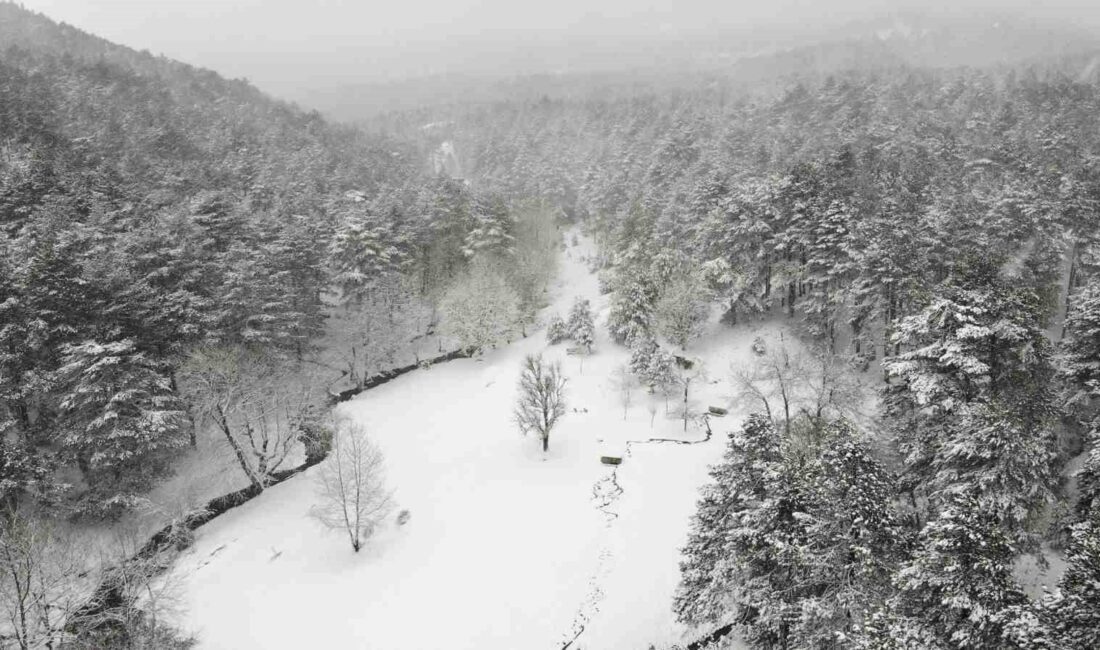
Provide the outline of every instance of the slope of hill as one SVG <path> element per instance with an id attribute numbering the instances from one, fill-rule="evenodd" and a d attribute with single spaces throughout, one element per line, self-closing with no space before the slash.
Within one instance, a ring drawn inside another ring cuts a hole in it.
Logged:
<path id="1" fill-rule="evenodd" d="M 0 323 L 0 462 L 16 475 L 0 491 L 6 501 L 30 491 L 47 498 L 59 484 L 72 483 L 70 494 L 97 493 L 95 503 L 112 511 L 161 472 L 176 448 L 186 443 L 189 417 L 175 380 L 183 351 L 194 344 L 243 342 L 303 354 L 324 325 L 321 293 L 327 289 L 327 249 L 339 216 L 358 204 L 343 197 L 352 190 L 363 208 L 385 193 L 392 207 L 424 196 L 421 160 L 409 146 L 328 123 L 318 115 L 266 97 L 244 82 L 118 46 L 5 2 L 0 4 Z M 79 467 L 76 479 L 54 480 L 58 465 Z M 114 414 L 111 398 L 134 400 Z M 101 361 L 119 370 L 103 375 Z"/>
<path id="2" fill-rule="evenodd" d="M 317 115 L 268 98 L 244 81 L 225 80 L 216 73 L 125 48 L 6 3 L 0 3 L 0 63 L 4 68 L 0 116 L 10 148 L 31 139 L 50 140 L 56 153 L 80 157 L 82 169 L 94 164 L 102 174 L 122 177 L 132 196 L 153 208 L 192 197 L 198 190 L 234 192 L 239 200 L 283 204 L 287 210 L 307 210 L 319 194 L 350 189 L 371 190 L 388 181 L 402 182 L 420 167 L 395 143 L 366 140 L 356 132 L 327 124 Z"/>

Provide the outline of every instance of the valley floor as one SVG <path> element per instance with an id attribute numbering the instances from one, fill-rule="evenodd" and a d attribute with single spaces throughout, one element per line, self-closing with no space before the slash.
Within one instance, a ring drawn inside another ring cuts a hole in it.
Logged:
<path id="1" fill-rule="evenodd" d="M 403 527 L 390 520 L 362 552 L 354 555 L 343 535 L 324 530 L 308 515 L 317 498 L 312 471 L 290 480 L 199 529 L 195 545 L 181 557 L 173 573 L 181 586 L 182 622 L 205 650 L 306 648 L 457 649 L 577 648 L 607 650 L 661 647 L 699 636 L 675 622 L 670 603 L 678 578 L 678 560 L 701 484 L 725 447 L 725 435 L 748 411 L 747 405 L 732 403 L 731 366 L 750 362 L 752 339 L 779 337 L 779 326 L 727 328 L 715 324 L 688 352 L 704 360 L 707 376 L 692 389 L 696 413 L 712 405 L 730 407 L 730 416 L 710 419 L 711 438 L 703 418 L 692 418 L 686 432 L 674 413 L 665 414 L 665 400 L 635 387 L 625 412 L 615 375 L 629 354 L 600 333 L 594 353 L 587 357 L 566 356 L 564 345 L 548 346 L 541 331 L 476 359 L 456 361 L 406 375 L 341 406 L 343 413 L 363 423 L 387 456 L 388 480 L 399 509 L 409 509 L 412 517 Z M 569 412 L 552 434 L 545 456 L 534 438 L 521 439 L 510 418 L 522 356 L 541 351 L 562 362 L 568 381 Z M 591 299 L 600 324 L 606 316 L 606 300 L 586 266 L 588 242 L 567 250 L 551 307 L 564 315 L 576 294 Z M 618 469 L 600 463 L 601 453 L 625 453 Z M 652 426 L 650 400 L 657 401 Z"/>

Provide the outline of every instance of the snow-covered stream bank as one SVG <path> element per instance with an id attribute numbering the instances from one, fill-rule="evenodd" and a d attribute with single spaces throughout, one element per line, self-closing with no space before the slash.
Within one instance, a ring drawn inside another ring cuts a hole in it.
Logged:
<path id="1" fill-rule="evenodd" d="M 731 404 L 730 365 L 750 362 L 752 338 L 776 333 L 774 327 L 714 328 L 688 352 L 704 359 L 708 377 L 692 386 L 693 402 L 702 411 L 709 405 L 732 406 L 730 416 L 710 420 L 714 435 L 708 442 L 703 421 L 693 421 L 684 433 L 681 421 L 664 415 L 664 399 L 635 390 L 625 417 L 614 373 L 629 358 L 626 350 L 609 342 L 602 326 L 607 304 L 583 260 L 588 242 L 567 251 L 555 290 L 554 310 L 564 314 L 577 294 L 591 299 L 601 327 L 593 356 L 582 359 L 565 355 L 565 346 L 547 346 L 542 331 L 484 355 L 410 373 L 340 406 L 343 413 L 363 423 L 387 456 L 388 480 L 399 508 L 411 510 L 411 520 L 402 527 L 391 521 L 356 555 L 343 536 L 324 530 L 307 515 L 317 496 L 311 471 L 280 485 L 198 530 L 195 545 L 180 558 L 175 572 L 182 584 L 183 626 L 197 634 L 203 649 L 376 648 L 388 650 L 435 648 L 504 649 L 540 648 L 633 649 L 660 646 L 696 637 L 674 621 L 670 602 L 678 579 L 679 554 L 707 467 L 722 455 L 726 433 L 746 412 L 739 404 Z M 540 351 L 564 363 L 569 411 L 551 436 L 549 453 L 543 455 L 536 440 L 520 438 L 510 417 L 523 355 Z M 630 448 L 618 470 L 599 463 L 602 450 Z M 691 445 L 645 442 L 652 438 L 701 441 Z M 648 400 L 660 403 L 652 426 Z"/>

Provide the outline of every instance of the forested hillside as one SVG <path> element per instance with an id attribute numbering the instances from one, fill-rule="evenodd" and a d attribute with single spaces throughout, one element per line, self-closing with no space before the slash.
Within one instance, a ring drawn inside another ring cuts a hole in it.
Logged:
<path id="1" fill-rule="evenodd" d="M 1060 319 L 1066 296 L 1058 286 L 1064 261 L 1071 262 L 1073 286 L 1081 286 L 1092 271 L 1096 186 L 1096 83 L 1077 79 L 1088 58 L 1059 73 L 1044 69 L 933 72 L 901 68 L 879 73 L 840 75 L 762 95 L 729 94 L 718 89 L 669 97 L 644 97 L 616 102 L 501 104 L 467 113 L 445 128 L 464 155 L 464 170 L 481 184 L 514 195 L 551 197 L 567 211 L 596 223 L 614 251 L 625 255 L 634 247 L 685 257 L 737 276 L 727 291 L 734 313 L 761 307 L 766 297 L 804 315 L 816 332 L 826 333 L 842 320 L 855 327 L 852 347 L 869 354 L 868 329 L 877 322 L 880 333 L 910 311 L 916 297 L 944 279 L 969 253 L 990 254 L 991 264 L 1027 274 L 1044 301 L 1047 319 Z M 420 123 L 439 117 L 429 112 L 415 118 Z"/>
<path id="2" fill-rule="evenodd" d="M 164 623 L 173 578 L 216 624 L 213 644 L 267 637 L 415 645 L 424 602 L 438 603 L 437 640 L 457 629 L 495 648 L 527 632 L 575 648 L 625 638 L 637 610 L 653 619 L 631 631 L 698 648 L 1083 649 L 1100 647 L 1100 59 L 1090 34 L 983 24 L 970 31 L 896 24 L 728 62 L 709 48 L 705 65 L 683 69 L 536 75 L 474 88 L 460 78 L 414 81 L 393 96 L 449 97 L 455 102 L 389 111 L 346 127 L 218 74 L 115 44 L 0 1 L 0 647 L 187 648 L 193 643 Z M 337 599 L 319 636 L 299 620 L 301 592 Z M 328 551 L 331 528 L 346 535 L 358 563 L 350 569 Z M 517 621 L 538 614 L 537 624 L 485 637 L 513 605 Z M 1046 593 L 1022 576 L 1026 557 L 1054 576 Z M 245 584 L 271 611 L 231 613 Z M 344 409 L 332 406 L 405 373 L 414 376 Z M 81 533 L 127 539 L 94 558 Z M 383 481 L 383 449 L 397 459 L 397 493 Z M 206 538 L 194 529 L 254 497 Z M 153 502 L 157 489 L 181 491 L 175 511 Z M 659 608 L 633 601 L 651 577 Z M 687 530 L 691 500 L 724 439 Z M 286 479 L 311 467 L 318 486 Z M 136 533 L 126 525 L 139 514 L 154 521 Z M 226 463 L 232 481 L 206 481 Z M 513 430 L 537 441 L 521 451 Z M 309 515 L 325 530 L 302 532 Z M 481 602 L 502 610 L 470 613 Z"/>
<path id="3" fill-rule="evenodd" d="M 40 501 L 94 516 L 117 515 L 167 472 L 203 426 L 216 420 L 236 452 L 249 481 L 262 487 L 324 396 L 325 386 L 313 386 L 280 416 L 272 441 L 252 441 L 251 431 L 269 412 L 208 414 L 212 404 L 254 374 L 278 385 L 295 384 L 301 363 L 319 363 L 356 384 L 393 362 L 393 353 L 416 334 L 432 333 L 436 305 L 477 251 L 500 257 L 485 274 L 509 274 L 510 286 L 523 293 L 524 314 L 535 304 L 542 271 L 532 262 L 531 225 L 525 232 L 508 204 L 460 182 L 428 176 L 426 162 L 409 144 L 326 123 L 320 116 L 268 98 L 246 83 L 109 43 L 6 3 L 0 3 L 0 433 L 1 493 L 7 508 L 31 494 Z M 333 312 L 351 333 L 318 354 Z M 517 249 L 528 267 L 518 274 Z"/>
<path id="4" fill-rule="evenodd" d="M 687 549 L 677 611 L 682 620 L 703 626 L 739 622 L 753 647 L 1085 648 L 1097 645 L 1096 554 L 1100 518 L 1091 496 L 1096 452 L 1076 479 L 1062 476 L 1068 460 L 1095 446 L 1095 297 L 1100 288 L 1100 94 L 1092 54 L 1013 67 L 933 70 L 898 67 L 791 81 L 784 89 L 746 92 L 719 84 L 693 92 L 605 101 L 500 103 L 467 109 L 453 106 L 390 119 L 391 128 L 431 122 L 464 156 L 464 170 L 480 185 L 514 196 L 543 196 L 590 226 L 602 243 L 605 287 L 613 300 L 606 327 L 641 359 L 672 335 L 667 311 L 718 302 L 729 324 L 780 313 L 830 357 L 880 376 L 880 412 L 873 430 L 861 431 L 812 413 L 751 422 L 731 437 L 727 463 L 714 469 Z M 1058 594 L 1030 603 L 1013 577 L 1013 562 L 1044 544 L 1065 550 L 1068 566 Z M 782 385 L 798 375 L 777 364 L 768 376 Z M 836 506 L 861 508 L 858 514 L 836 513 Z"/>

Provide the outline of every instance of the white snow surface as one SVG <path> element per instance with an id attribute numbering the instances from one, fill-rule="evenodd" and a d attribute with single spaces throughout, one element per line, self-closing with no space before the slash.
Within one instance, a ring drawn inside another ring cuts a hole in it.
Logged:
<path id="1" fill-rule="evenodd" d="M 474 360 L 458 360 L 406 375 L 340 406 L 343 413 L 363 423 L 386 455 L 387 477 L 399 509 L 410 509 L 412 518 L 402 527 L 391 518 L 360 553 L 353 553 L 344 534 L 325 530 L 308 515 L 318 493 L 311 470 L 200 527 L 194 546 L 179 558 L 173 573 L 181 582 L 182 626 L 198 636 L 201 650 L 351 648 L 395 650 L 436 648 L 491 650 L 574 648 L 597 650 L 663 648 L 697 638 L 708 630 L 689 630 L 677 622 L 671 609 L 681 549 L 707 468 L 721 457 L 727 432 L 738 425 L 748 409 L 731 402 L 730 366 L 749 363 L 753 338 L 778 336 L 778 325 L 743 326 L 732 330 L 716 323 L 687 353 L 704 359 L 708 377 L 693 387 L 695 409 L 701 413 L 710 405 L 730 407 L 730 416 L 710 419 L 713 438 L 692 446 L 649 439 L 706 440 L 703 419 L 692 420 L 686 433 L 674 415 L 665 415 L 664 400 L 636 388 L 625 420 L 614 372 L 630 355 L 609 340 L 602 325 L 608 307 L 583 259 L 593 251 L 588 240 L 566 251 L 551 309 L 565 315 L 577 294 L 592 299 L 600 330 L 593 355 L 583 358 L 565 355 L 566 345 L 548 346 L 541 330 Z M 544 456 L 536 439 L 520 437 L 511 419 L 521 359 L 534 351 L 562 361 L 567 380 L 568 412 L 551 435 L 549 452 Z M 611 448 L 626 453 L 618 469 L 600 463 L 600 451 Z M 660 404 L 652 429 L 647 400 Z"/>

